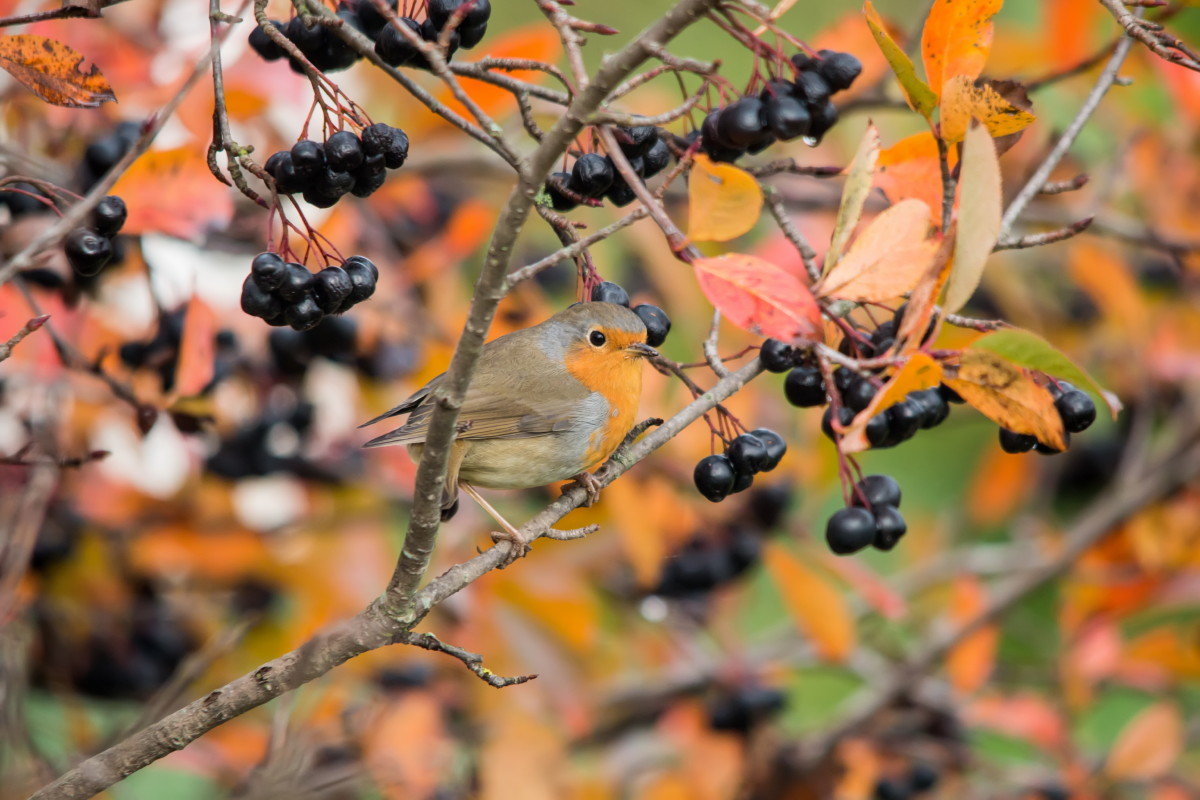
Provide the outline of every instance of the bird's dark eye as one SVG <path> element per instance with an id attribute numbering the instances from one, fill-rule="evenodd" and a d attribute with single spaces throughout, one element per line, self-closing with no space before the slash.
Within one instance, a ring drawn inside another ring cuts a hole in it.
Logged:
<path id="1" fill-rule="evenodd" d="M 589 333 L 589 342 L 596 347 L 602 347 L 606 342 L 606 338 L 605 334 L 598 330 L 594 330 Z"/>

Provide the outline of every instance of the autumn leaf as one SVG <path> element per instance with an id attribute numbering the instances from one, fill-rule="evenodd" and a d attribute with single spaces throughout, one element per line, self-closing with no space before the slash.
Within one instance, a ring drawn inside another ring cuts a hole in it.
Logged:
<path id="1" fill-rule="evenodd" d="M 936 140 L 931 132 L 925 131 L 901 140 L 881 151 L 875 175 L 875 184 L 892 203 L 908 198 L 920 199 L 930 207 L 932 224 L 936 227 L 941 226 L 942 182 Z M 956 163 L 956 149 L 951 149 L 949 160 L 952 169 Z"/>
<path id="2" fill-rule="evenodd" d="M 999 633 L 995 625 L 987 625 L 963 638 L 946 656 L 946 671 L 952 685 L 960 691 L 965 693 L 977 690 L 985 683 L 994 666 Z M 951 594 L 950 618 L 956 623 L 962 625 L 979 615 L 986 607 L 987 597 L 977 578 L 972 576 L 956 578 Z"/>
<path id="3" fill-rule="evenodd" d="M 1166 774 L 1183 752 L 1185 733 L 1183 720 L 1177 707 L 1172 703 L 1164 701 L 1154 704 L 1137 714 L 1121 731 L 1109 754 L 1104 767 L 1104 773 L 1115 780 L 1149 780 Z"/>
<path id="4" fill-rule="evenodd" d="M 946 82 L 941 102 L 940 132 L 944 140 L 951 143 L 962 141 L 972 118 L 979 120 L 993 139 L 1019 132 L 1035 121 L 1036 117 L 1029 111 L 1014 105 L 988 84 L 975 85 L 970 78 L 958 74 Z"/>
<path id="5" fill-rule="evenodd" d="M 161 233 L 195 241 L 208 230 L 227 224 L 232 217 L 234 201 L 225 186 L 214 180 L 205 163 L 204 153 L 189 145 L 172 149 L 151 151 L 140 156 L 118 180 L 111 192 L 126 198 L 129 212 L 122 232 L 130 234 Z"/>
<path id="6" fill-rule="evenodd" d="M 988 333 L 971 343 L 970 348 L 992 352 L 1018 365 L 1043 372 L 1054 377 L 1069 381 L 1089 392 L 1107 405 L 1114 420 L 1123 406 L 1118 398 L 1101 387 L 1090 374 L 1078 366 L 1063 352 L 1035 333 L 1020 328 L 1008 328 Z"/>
<path id="7" fill-rule="evenodd" d="M 1001 227 L 1002 203 L 1000 169 L 994 143 L 984 128 L 977 126 L 969 132 L 963 149 L 958 216 L 952 269 L 948 278 L 942 306 L 945 313 L 954 313 L 967 303 L 979 285 L 987 260 L 997 241 Z"/>
<path id="8" fill-rule="evenodd" d="M 0 37 L 0 66 L 44 101 L 56 105 L 77 108 L 95 108 L 106 102 L 115 102 L 116 97 L 110 84 L 94 63 L 87 72 L 82 69 L 85 57 L 74 49 L 56 40 L 32 34 L 20 34 Z"/>
<path id="9" fill-rule="evenodd" d="M 1041 442 L 1058 450 L 1066 450 L 1064 429 L 1050 393 L 1016 365 L 992 353 L 968 349 L 961 352 L 957 374 L 943 381 L 960 394 L 966 402 L 1002 427 L 1021 433 L 1033 435 Z"/>
<path id="10" fill-rule="evenodd" d="M 880 140 L 878 131 L 873 123 L 869 123 L 848 170 L 829 250 L 826 255 L 823 270 L 827 273 L 835 266 L 860 219 L 866 199 L 871 189 L 874 170 L 880 152 Z"/>
<path id="11" fill-rule="evenodd" d="M 199 393 L 211 381 L 214 369 L 215 343 L 218 321 L 216 314 L 198 295 L 193 295 L 187 306 L 180 343 L 176 374 L 175 393 L 181 397 L 188 397 Z"/>
<path id="12" fill-rule="evenodd" d="M 952 267 L 951 255 L 955 241 L 952 230 L 951 235 L 943 238 L 928 268 L 909 297 L 907 308 L 897 332 L 895 350 L 899 353 L 906 354 L 919 348 L 925 340 L 930 323 L 933 319 L 937 299 L 941 293 Z"/>
<path id="13" fill-rule="evenodd" d="M 541 24 L 528 24 L 514 28 L 494 37 L 489 37 L 486 53 L 482 52 L 473 61 L 486 58 L 511 59 L 516 63 L 557 63 L 562 56 L 562 41 L 553 29 Z M 459 80 L 471 99 L 488 115 L 497 118 L 504 114 L 516 114 L 518 106 L 512 92 L 502 87 L 462 75 Z M 533 69 L 525 70 L 515 69 L 505 73 L 514 80 L 537 85 L 550 77 L 545 71 Z M 441 87 L 437 94 L 437 99 L 460 115 L 471 115 L 448 87 Z"/>
<path id="14" fill-rule="evenodd" d="M 909 393 L 938 386 L 942 377 L 942 366 L 926 353 L 915 352 L 872 399 L 866 408 L 858 413 L 847 428 L 841 442 L 842 452 L 860 452 L 869 448 L 865 433 L 866 426 L 872 417 L 905 398 Z"/>
<path id="15" fill-rule="evenodd" d="M 937 94 L 923 81 L 917 76 L 914 64 L 905 51 L 893 40 L 870 0 L 866 1 L 863 12 L 872 35 L 896 75 L 905 96 L 906 101 L 911 108 L 929 119 L 937 105 Z"/>
<path id="16" fill-rule="evenodd" d="M 789 551 L 776 543 L 770 542 L 764 547 L 764 561 L 782 596 L 786 610 L 800 629 L 810 638 L 821 657 L 833 661 L 844 661 L 853 650 L 856 642 L 855 622 L 841 593 Z"/>
<path id="17" fill-rule="evenodd" d="M 859 301 L 882 302 L 912 290 L 928 268 L 937 249 L 937 242 L 927 238 L 930 226 L 928 206 L 918 200 L 908 199 L 891 206 L 871 221 L 855 240 L 849 251 L 831 272 L 822 279 L 816 290 L 819 295 Z"/>
<path id="18" fill-rule="evenodd" d="M 993 27 L 991 19 L 1001 8 L 1003 0 L 935 0 L 925 21 L 922 37 L 922 51 L 927 83 L 934 94 L 941 95 L 945 84 L 954 76 L 963 75 L 972 81 L 979 76 L 985 66 L 992 43 Z"/>
<path id="19" fill-rule="evenodd" d="M 712 162 L 705 154 L 696 154 L 688 183 L 689 201 L 689 234 L 691 238 L 703 241 L 727 241 L 749 232 L 758 220 L 763 204 L 762 190 L 754 177 L 732 164 Z"/>
<path id="20" fill-rule="evenodd" d="M 751 255 L 737 253 L 697 259 L 693 264 L 699 284 L 706 297 L 732 323 L 753 333 L 797 344 L 803 339 L 821 338 L 822 332 L 820 311 L 809 289 L 794 275 L 769 262 Z"/>

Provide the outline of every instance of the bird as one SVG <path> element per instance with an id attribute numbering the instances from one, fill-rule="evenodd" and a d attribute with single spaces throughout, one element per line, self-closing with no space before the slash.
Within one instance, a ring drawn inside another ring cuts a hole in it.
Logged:
<path id="1" fill-rule="evenodd" d="M 659 354 L 646 342 L 647 330 L 639 316 L 623 305 L 605 302 L 578 302 L 532 326 L 496 338 L 484 345 L 460 409 L 456 435 L 451 448 L 441 504 L 443 520 L 455 512 L 460 488 L 503 528 L 492 537 L 528 549 L 518 530 L 481 496 L 475 487 L 494 489 L 532 488 L 572 478 L 587 491 L 588 506 L 597 500 L 600 486 L 590 471 L 612 455 L 633 427 L 642 389 L 643 361 Z M 415 461 L 421 458 L 435 404 L 435 391 L 445 375 L 441 374 L 392 409 L 360 426 L 366 427 L 407 413 L 405 425 L 368 441 L 363 447 L 405 445 Z"/>

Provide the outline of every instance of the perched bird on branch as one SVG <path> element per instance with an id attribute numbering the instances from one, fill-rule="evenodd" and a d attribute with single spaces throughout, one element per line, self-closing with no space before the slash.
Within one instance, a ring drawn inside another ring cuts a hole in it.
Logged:
<path id="1" fill-rule="evenodd" d="M 443 519 L 453 515 L 460 487 L 503 527 L 493 538 L 520 543 L 520 533 L 477 492 L 475 487 L 511 489 L 537 487 L 574 477 L 589 493 L 589 504 L 598 497 L 599 485 L 589 471 L 611 456 L 633 426 L 642 388 L 642 360 L 658 353 L 646 343 L 647 329 L 640 317 L 625 306 L 603 302 L 584 302 L 575 304 L 537 325 L 502 336 L 484 345 L 460 412 L 458 430 L 451 449 L 442 501 Z M 403 414 L 409 415 L 404 426 L 366 442 L 366 447 L 405 445 L 414 459 L 421 459 L 440 375 L 396 407 L 361 427 Z"/>

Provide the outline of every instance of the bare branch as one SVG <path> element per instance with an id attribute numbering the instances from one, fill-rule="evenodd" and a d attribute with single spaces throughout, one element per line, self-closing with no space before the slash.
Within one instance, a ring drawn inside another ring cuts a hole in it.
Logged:
<path id="1" fill-rule="evenodd" d="M 15 26 L 50 20 L 72 18 L 88 18 L 102 16 L 98 14 L 92 15 L 85 6 L 64 3 L 56 9 L 8 17 L 0 19 L 0 28 Z M 103 9 L 128 1 L 126 0 L 99 0 L 96 4 L 98 9 Z"/>
<path id="2" fill-rule="evenodd" d="M 1073 238 L 1088 229 L 1092 223 L 1095 217 L 1088 217 L 1062 228 L 1038 234 L 1031 234 L 1017 238 L 1005 238 L 998 241 L 994 247 L 994 251 L 1032 248 Z"/>
<path id="3" fill-rule="evenodd" d="M 495 688 L 503 688 L 524 683 L 537 678 L 532 674 L 509 677 L 500 676 L 483 665 L 483 656 L 441 641 L 434 634 L 426 632 L 422 633 L 406 632 L 397 637 L 397 641 L 431 651 L 444 653 L 462 661 L 468 669 L 486 683 Z"/>
<path id="4" fill-rule="evenodd" d="M 0 344 L 0 363 L 10 357 L 16 345 L 17 345 L 29 335 L 43 326 L 49 318 L 49 314 L 44 314 L 31 318 L 26 324 L 4 343 Z"/>
<path id="5" fill-rule="evenodd" d="M 1111 13 L 1119 24 L 1125 29 L 1127 36 L 1142 43 L 1160 58 L 1194 71 L 1200 71 L 1200 56 L 1180 40 L 1166 31 L 1161 24 L 1143 19 L 1140 15 L 1141 9 L 1136 14 L 1129 11 L 1121 0 L 1100 0 L 1101 4 Z"/>
<path id="6" fill-rule="evenodd" d="M 814 283 L 820 279 L 821 275 L 820 270 L 816 264 L 816 253 L 801 232 L 796 228 L 787 212 L 782 195 L 775 187 L 760 183 L 768 210 L 785 236 L 799 254 L 809 277 Z"/>

